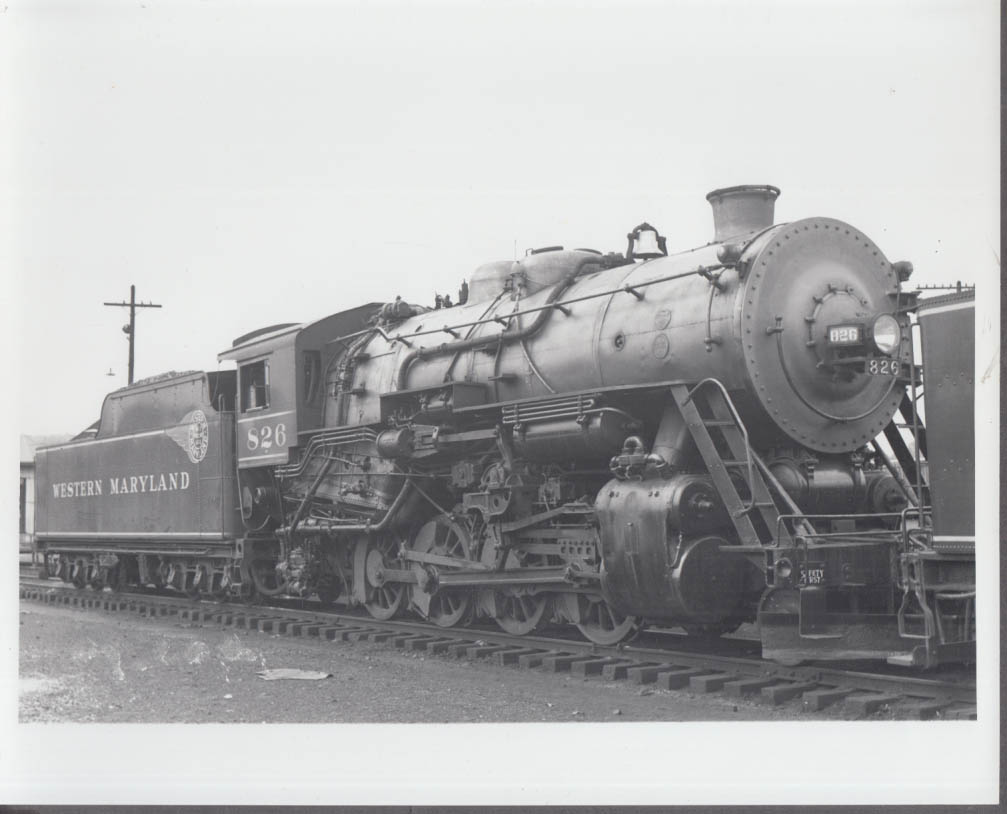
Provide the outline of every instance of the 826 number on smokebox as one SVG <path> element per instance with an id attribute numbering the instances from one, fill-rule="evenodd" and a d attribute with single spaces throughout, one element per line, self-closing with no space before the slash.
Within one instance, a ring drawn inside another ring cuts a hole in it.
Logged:
<path id="1" fill-rule="evenodd" d="M 870 359 L 867 364 L 867 370 L 870 375 L 885 375 L 894 376 L 898 374 L 900 365 L 899 359 Z"/>

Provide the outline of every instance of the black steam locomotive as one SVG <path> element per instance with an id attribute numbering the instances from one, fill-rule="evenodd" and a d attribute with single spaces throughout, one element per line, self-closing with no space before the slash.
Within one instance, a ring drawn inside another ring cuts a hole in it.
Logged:
<path id="1" fill-rule="evenodd" d="M 922 303 L 902 288 L 913 267 L 890 262 L 866 235 L 840 221 L 818 217 L 774 225 L 775 187 L 746 185 L 711 192 L 716 237 L 708 245 L 671 255 L 655 228 L 643 223 L 629 234 L 626 254 L 551 248 L 479 267 L 464 286 L 459 306 L 431 309 L 402 302 L 368 304 L 307 324 L 280 324 L 242 336 L 220 356 L 238 369 L 152 379 L 108 395 L 95 436 L 38 452 L 38 535 L 52 573 L 81 586 L 148 584 L 194 593 L 316 596 L 327 602 L 361 605 L 381 620 L 409 610 L 445 628 L 487 617 L 512 634 L 526 634 L 550 622 L 573 624 L 593 643 L 617 644 L 647 624 L 676 625 L 697 636 L 716 636 L 757 620 L 766 657 L 779 659 L 871 657 L 918 665 L 972 659 L 975 650 L 971 360 L 973 303 L 969 294 Z M 934 431 L 924 432 L 918 396 L 927 380 L 926 410 Z M 923 366 L 914 363 L 914 329 L 922 333 Z"/>

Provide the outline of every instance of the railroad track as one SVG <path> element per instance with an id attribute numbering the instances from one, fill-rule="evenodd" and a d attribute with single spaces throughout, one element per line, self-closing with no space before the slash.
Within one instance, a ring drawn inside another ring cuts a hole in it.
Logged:
<path id="1" fill-rule="evenodd" d="M 151 617 L 175 617 L 192 623 L 335 641 L 384 643 L 403 649 L 470 659 L 487 658 L 499 665 L 618 680 L 665 689 L 757 698 L 770 705 L 795 704 L 808 711 L 817 712 L 838 704 L 843 717 L 863 717 L 881 713 L 896 718 L 933 719 L 976 719 L 975 676 L 965 673 L 940 676 L 905 675 L 895 670 L 871 671 L 819 664 L 788 668 L 761 660 L 748 641 L 719 639 L 716 652 L 709 652 L 710 645 L 658 634 L 643 637 L 640 644 L 606 647 L 559 637 L 539 636 L 517 637 L 485 628 L 441 628 L 417 621 L 378 621 L 369 616 L 292 606 L 288 604 L 248 605 L 142 593 L 93 592 L 42 579 L 21 576 L 20 599 L 76 608 L 135 613 Z"/>

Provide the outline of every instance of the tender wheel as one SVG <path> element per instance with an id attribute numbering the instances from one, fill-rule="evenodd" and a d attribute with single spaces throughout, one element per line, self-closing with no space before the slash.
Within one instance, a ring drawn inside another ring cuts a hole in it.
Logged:
<path id="1" fill-rule="evenodd" d="M 96 564 L 92 564 L 87 567 L 88 576 L 87 578 L 89 586 L 96 592 L 103 592 L 107 579 L 107 569 Z"/>
<path id="2" fill-rule="evenodd" d="M 110 570 L 109 584 L 112 590 L 116 592 L 123 592 L 129 590 L 131 586 L 139 584 L 139 573 L 137 560 L 131 556 L 119 556 L 117 564 Z"/>
<path id="3" fill-rule="evenodd" d="M 79 589 L 83 589 L 87 585 L 88 579 L 88 569 L 86 564 L 83 560 L 79 559 L 74 562 L 71 571 L 71 581 L 74 586 Z"/>
<path id="4" fill-rule="evenodd" d="M 65 557 L 57 554 L 47 554 L 45 562 L 46 568 L 46 572 L 49 577 L 58 579 L 64 582 L 68 581 L 69 575 L 69 563 Z"/>
<path id="5" fill-rule="evenodd" d="M 200 563 L 196 565 L 191 583 L 187 589 L 187 594 L 192 598 L 198 598 L 209 593 L 212 585 L 212 564 Z"/>
<path id="6" fill-rule="evenodd" d="M 227 599 L 233 593 L 232 589 L 233 585 L 232 580 L 232 565 L 225 565 L 219 579 L 214 581 L 212 593 L 213 598 L 219 600 Z"/>
<path id="7" fill-rule="evenodd" d="M 365 581 L 366 597 L 365 606 L 370 614 L 379 621 L 393 618 L 402 608 L 406 595 L 406 586 L 402 583 L 391 582 L 384 579 L 384 571 L 389 568 L 402 568 L 401 562 L 396 559 L 398 544 L 394 537 L 387 536 L 368 544 L 365 562 Z"/>
<path id="8" fill-rule="evenodd" d="M 448 515 L 441 515 L 423 525 L 418 532 L 412 546 L 415 551 L 464 560 L 473 560 L 471 538 L 466 528 Z M 469 620 L 472 608 L 472 593 L 466 589 L 435 590 L 434 594 L 429 594 L 422 584 L 410 585 L 411 604 L 436 625 L 443 627 L 451 627 Z M 436 566 L 445 570 L 451 567 Z"/>
<path id="9" fill-rule="evenodd" d="M 124 590 L 128 587 L 128 579 L 126 575 L 126 568 L 124 563 L 120 562 L 108 570 L 108 585 L 113 592 L 120 592 Z"/>
<path id="10" fill-rule="evenodd" d="M 641 617 L 624 615 L 612 608 L 602 597 L 595 595 L 570 593 L 564 596 L 566 614 L 588 640 L 602 646 L 611 646 L 635 637 L 643 627 Z"/>

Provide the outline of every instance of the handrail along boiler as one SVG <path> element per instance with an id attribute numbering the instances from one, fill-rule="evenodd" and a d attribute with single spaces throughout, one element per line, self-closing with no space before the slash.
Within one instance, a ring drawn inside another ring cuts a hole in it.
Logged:
<path id="1" fill-rule="evenodd" d="M 594 643 L 617 644 L 647 624 L 678 625 L 693 635 L 716 636 L 758 620 L 766 656 L 784 661 L 862 656 L 926 666 L 974 657 L 974 530 L 942 532 L 973 512 L 967 461 L 958 455 L 954 492 L 940 461 L 930 460 L 918 405 L 930 363 L 949 376 L 963 364 L 940 355 L 942 330 L 970 346 L 968 294 L 941 312 L 902 289 L 912 264 L 889 262 L 872 240 L 847 223 L 821 216 L 774 225 L 775 186 L 742 186 L 712 191 L 715 239 L 702 247 L 672 254 L 649 223 L 632 231 L 626 254 L 552 248 L 480 267 L 466 283 L 462 305 L 432 309 L 397 301 L 360 306 L 309 324 L 280 324 L 241 337 L 218 358 L 237 364 L 227 395 L 210 395 L 223 381 L 189 378 L 189 403 L 172 390 L 174 380 L 113 393 L 149 418 L 124 432 L 106 425 L 107 399 L 97 439 L 42 452 L 39 472 L 52 483 L 81 480 L 59 469 L 137 466 L 110 454 L 120 442 L 153 430 L 173 451 L 208 433 L 216 464 L 190 474 L 217 512 L 211 545 L 166 544 L 186 505 L 130 494 L 133 515 L 116 518 L 107 493 L 94 496 L 94 522 L 77 535 L 58 489 L 42 501 L 42 540 L 54 571 L 79 582 L 151 582 L 190 591 L 290 594 L 361 606 L 380 619 L 410 610 L 444 627 L 485 616 L 510 633 L 526 634 L 550 622 L 574 624 Z M 971 388 L 947 388 L 928 410 L 955 415 L 961 434 L 970 418 L 952 400 Z M 923 331 L 923 367 L 913 362 L 914 325 Z M 930 451 L 954 457 L 962 446 L 937 443 L 930 432 Z"/>

